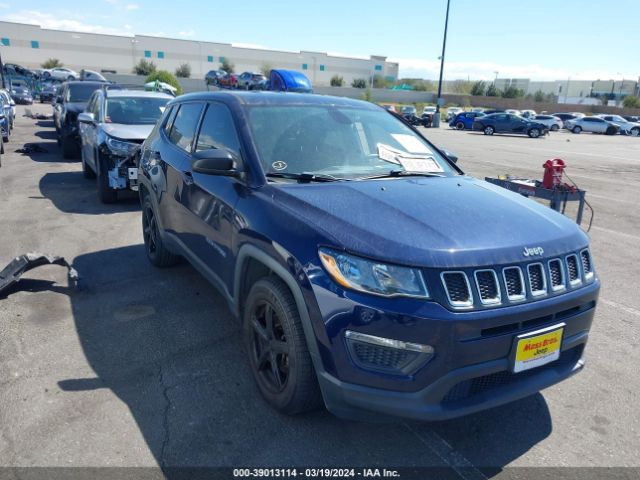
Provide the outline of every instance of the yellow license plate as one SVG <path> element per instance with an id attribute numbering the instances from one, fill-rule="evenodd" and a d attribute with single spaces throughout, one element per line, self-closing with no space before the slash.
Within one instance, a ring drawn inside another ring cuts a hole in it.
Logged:
<path id="1" fill-rule="evenodd" d="M 538 367 L 558 359 L 560 354 L 563 332 L 565 324 L 555 326 L 521 335 L 517 337 L 515 360 L 513 370 L 515 373 Z"/>

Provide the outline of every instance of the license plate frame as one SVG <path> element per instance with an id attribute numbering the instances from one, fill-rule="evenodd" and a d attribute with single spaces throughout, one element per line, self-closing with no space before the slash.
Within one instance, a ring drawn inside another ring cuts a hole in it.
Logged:
<path id="1" fill-rule="evenodd" d="M 562 348 L 562 343 L 564 335 L 565 323 L 559 323 L 551 326 L 518 335 L 514 338 L 511 359 L 511 372 L 518 373 L 530 370 L 547 364 L 557 360 L 560 356 Z M 546 351 L 543 349 L 551 349 Z"/>

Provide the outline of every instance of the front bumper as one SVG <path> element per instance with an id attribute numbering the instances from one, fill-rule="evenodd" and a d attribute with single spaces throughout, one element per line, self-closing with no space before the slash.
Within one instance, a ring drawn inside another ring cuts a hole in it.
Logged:
<path id="1" fill-rule="evenodd" d="M 416 392 L 396 392 L 343 382 L 325 372 L 318 376 L 327 409 L 337 416 L 355 419 L 370 420 L 397 417 L 428 421 L 438 421 L 459 417 L 502 405 L 530 396 L 571 376 L 584 367 L 583 352 L 588 336 L 586 331 L 563 340 L 561 357 L 555 361 L 540 367 L 520 373 L 510 373 L 509 359 L 503 358 L 462 368 L 448 373 L 423 389 Z"/>
<path id="2" fill-rule="evenodd" d="M 383 301 L 371 300 L 368 306 L 363 305 L 364 296 L 350 295 L 350 300 L 332 301 L 333 314 L 322 313 L 329 340 L 328 351 L 323 352 L 324 366 L 317 373 L 327 409 L 338 416 L 366 420 L 386 417 L 401 417 L 432 421 L 454 418 L 501 405 L 526 397 L 563 380 L 581 370 L 584 364 L 582 357 L 595 311 L 600 282 L 596 280 L 591 284 L 560 296 L 530 303 L 484 311 L 450 312 L 431 302 L 424 302 L 422 310 L 408 299 L 396 304 L 399 310 L 382 309 Z M 413 372 L 396 375 L 360 367 L 349 349 L 344 334 L 346 330 L 433 346 L 436 354 L 430 361 Z M 512 373 L 512 357 L 515 339 L 518 335 L 561 323 L 565 324 L 560 358 L 545 365 L 518 373 Z M 315 286 L 321 312 L 326 309 L 326 294 Z M 513 327 L 514 323 L 520 326 L 504 333 L 504 327 Z"/>

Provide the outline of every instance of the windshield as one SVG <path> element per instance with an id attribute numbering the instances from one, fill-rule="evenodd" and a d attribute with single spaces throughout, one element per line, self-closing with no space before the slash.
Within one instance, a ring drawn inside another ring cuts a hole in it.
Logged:
<path id="1" fill-rule="evenodd" d="M 78 83 L 76 84 L 71 84 L 67 90 L 67 96 L 66 101 L 71 102 L 87 102 L 91 96 L 93 92 L 99 88 L 98 86 L 91 84 L 86 84 Z"/>
<path id="2" fill-rule="evenodd" d="M 111 123 L 137 125 L 138 124 L 155 124 L 163 112 L 170 98 L 140 97 L 116 97 L 107 99 L 105 113 L 105 123 Z"/>
<path id="3" fill-rule="evenodd" d="M 457 173 L 431 146 L 395 117 L 381 109 L 305 105 L 269 106 L 257 105 L 247 107 L 248 122 L 265 172 L 291 174 L 302 172 L 350 179 L 384 174 L 394 171 L 452 174 Z"/>
<path id="4" fill-rule="evenodd" d="M 404 113 L 414 113 L 416 112 L 416 108 L 414 107 L 408 106 L 410 107 L 402 107 L 401 112 Z"/>

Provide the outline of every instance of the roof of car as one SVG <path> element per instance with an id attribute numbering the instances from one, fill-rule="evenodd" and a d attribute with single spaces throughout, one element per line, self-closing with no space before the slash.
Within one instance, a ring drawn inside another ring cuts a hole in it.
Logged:
<path id="1" fill-rule="evenodd" d="M 207 101 L 219 100 L 221 101 L 233 99 L 242 104 L 247 105 L 329 105 L 345 107 L 354 107 L 372 109 L 378 109 L 379 107 L 369 102 L 342 97 L 314 94 L 283 92 L 243 91 L 216 91 L 214 92 L 198 92 L 179 96 L 174 100 L 177 102 L 198 100 Z"/>
<path id="2" fill-rule="evenodd" d="M 64 82 L 71 86 L 72 85 L 76 85 L 80 84 L 85 85 L 95 85 L 97 89 L 98 88 L 103 85 L 105 85 L 105 82 L 101 81 L 97 81 L 78 80 L 74 80 L 70 81 Z"/>
<path id="3" fill-rule="evenodd" d="M 158 98 L 162 98 L 173 99 L 174 97 L 165 93 L 161 92 L 151 91 L 138 90 L 116 89 L 106 89 L 107 97 L 111 98 L 120 97 L 137 97 Z"/>

